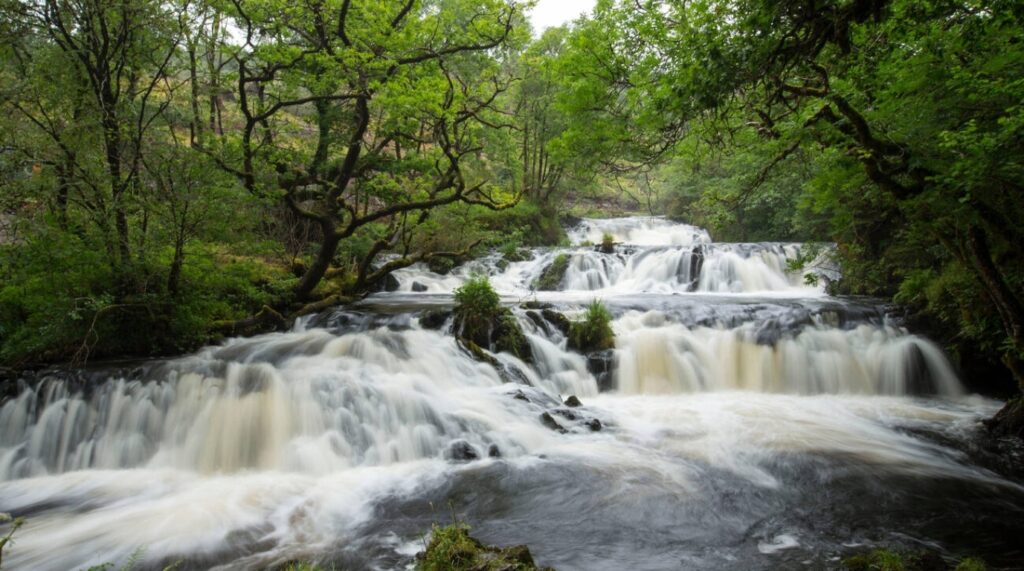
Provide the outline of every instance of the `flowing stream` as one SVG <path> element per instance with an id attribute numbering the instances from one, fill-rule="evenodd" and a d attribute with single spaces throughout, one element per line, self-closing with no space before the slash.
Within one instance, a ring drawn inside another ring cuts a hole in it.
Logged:
<path id="1" fill-rule="evenodd" d="M 586 220 L 569 233 L 575 246 L 531 251 L 531 260 L 508 263 L 493 255 L 440 276 L 418 266 L 397 272 L 396 291 L 297 323 L 292 331 L 232 340 L 189 356 L 130 367 L 54 373 L 29 380 L 0 406 L 0 509 L 28 520 L 3 555 L 10 569 L 64 570 L 135 561 L 138 569 L 263 569 L 294 560 L 315 560 L 346 569 L 403 569 L 410 566 L 433 522 L 466 521 L 485 543 L 528 544 L 538 563 L 562 569 L 834 569 L 843 555 L 875 545 L 927 547 L 951 557 L 977 554 L 1010 569 L 1024 559 L 1024 487 L 1007 477 L 981 442 L 980 420 L 993 414 L 1002 403 L 968 393 L 938 346 L 905 330 L 876 301 L 830 298 L 823 286 L 838 275 L 820 248 L 794 244 L 715 244 L 703 229 L 653 218 Z M 487 273 L 524 328 L 534 356 L 532 365 L 500 352 L 493 365 L 476 360 L 457 345 L 442 312 L 452 305 L 451 292 L 475 273 Z M 546 308 L 576 318 L 593 299 L 601 299 L 615 315 L 616 348 L 585 356 L 567 350 L 565 335 L 542 314 Z M 534 292 L 533 283 L 559 255 L 569 259 L 557 291 Z M 606 233 L 618 243 L 610 254 L 595 247 Z M 583 401 L 579 408 L 562 405 L 571 394 Z M 789 271 L 798 257 L 808 263 L 802 271 Z"/>

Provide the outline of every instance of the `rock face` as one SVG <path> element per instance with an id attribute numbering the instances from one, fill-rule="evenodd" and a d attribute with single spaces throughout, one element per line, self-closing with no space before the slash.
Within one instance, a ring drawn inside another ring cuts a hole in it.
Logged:
<path id="1" fill-rule="evenodd" d="M 400 283 L 396 277 L 391 274 L 387 274 L 382 281 L 381 287 L 384 291 L 388 292 L 392 292 L 397 291 L 400 287 Z"/>
<path id="2" fill-rule="evenodd" d="M 693 248 L 691 257 L 690 258 L 690 265 L 688 269 L 691 282 L 688 288 L 689 291 L 696 291 L 699 284 L 700 273 L 703 265 L 705 255 L 703 247 L 699 245 Z"/>
<path id="3" fill-rule="evenodd" d="M 601 392 L 613 390 L 614 350 L 605 350 L 591 353 L 587 355 L 587 368 L 597 381 L 598 387 Z"/>
<path id="4" fill-rule="evenodd" d="M 469 341 L 479 347 L 498 352 L 506 352 L 514 355 L 527 363 L 533 363 L 533 355 L 532 348 L 515 317 L 509 309 L 503 308 L 495 315 L 490 317 L 486 328 L 479 327 L 472 331 L 468 331 L 457 315 L 454 326 L 457 336 L 464 341 Z"/>
<path id="5" fill-rule="evenodd" d="M 425 329 L 436 330 L 441 329 L 447 321 L 451 315 L 451 311 L 441 310 L 428 310 L 419 315 L 419 325 Z"/>
<path id="6" fill-rule="evenodd" d="M 1011 436 L 1019 438 L 1024 438 L 1024 397 L 1018 397 L 1007 402 L 1004 406 L 993 418 L 986 421 L 985 425 L 989 429 L 990 433 L 997 437 L 1007 437 Z"/>
<path id="7" fill-rule="evenodd" d="M 541 316 L 549 323 L 563 333 L 563 335 L 568 335 L 571 325 L 570 320 L 562 314 L 550 308 L 545 308 L 541 310 Z"/>
<path id="8" fill-rule="evenodd" d="M 501 548 L 487 545 L 470 536 L 468 526 L 458 523 L 445 527 L 434 526 L 430 543 L 425 550 L 416 556 L 416 571 L 555 571 L 550 568 L 537 567 L 527 546 L 519 545 Z"/>

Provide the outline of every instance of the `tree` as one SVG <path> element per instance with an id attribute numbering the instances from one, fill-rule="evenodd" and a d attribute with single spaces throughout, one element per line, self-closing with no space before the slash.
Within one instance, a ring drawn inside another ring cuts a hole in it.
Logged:
<path id="1" fill-rule="evenodd" d="M 387 273 L 371 269 L 378 254 L 408 242 L 412 230 L 426 220 L 432 208 L 459 202 L 499 209 L 514 205 L 516 197 L 502 196 L 484 181 L 467 180 L 464 164 L 481 151 L 476 142 L 490 115 L 496 113 L 495 100 L 509 85 L 490 53 L 512 41 L 517 4 L 493 0 L 485 2 L 314 2 L 295 10 L 273 1 L 235 2 L 230 13 L 246 40 L 233 59 L 237 69 L 235 96 L 242 122 L 239 132 L 202 147 L 256 196 L 279 196 L 295 214 L 318 226 L 320 247 L 292 291 L 294 300 L 308 299 L 330 270 L 340 243 L 371 223 L 386 227 L 361 262 L 348 291 L 362 290 Z M 388 262 L 387 271 L 413 263 L 427 254 Z"/>

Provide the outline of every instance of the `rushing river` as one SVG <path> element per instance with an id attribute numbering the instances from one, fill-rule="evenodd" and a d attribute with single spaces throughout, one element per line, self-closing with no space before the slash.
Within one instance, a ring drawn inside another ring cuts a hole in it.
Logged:
<path id="1" fill-rule="evenodd" d="M 1014 567 L 1024 558 L 1024 486 L 1000 476 L 994 459 L 980 444 L 980 422 L 1002 404 L 967 392 L 939 347 L 904 330 L 875 301 L 832 299 L 823 286 L 838 274 L 819 256 L 803 272 L 789 272 L 790 261 L 810 251 L 800 244 L 714 244 L 702 229 L 653 218 L 585 221 L 570 232 L 575 247 L 536 251 L 529 261 L 504 263 L 495 255 L 438 276 L 419 266 L 398 272 L 397 292 L 376 294 L 358 305 L 302 321 L 290 332 L 233 340 L 189 356 L 124 370 L 66 372 L 32 380 L 0 407 L 0 510 L 28 519 L 4 554 L 5 569 L 62 570 L 135 560 L 142 570 L 179 562 L 177 569 L 259 569 L 305 558 L 349 569 L 403 569 L 410 565 L 432 523 L 465 520 L 486 543 L 528 543 L 538 563 L 562 570 L 836 568 L 841 557 L 872 545 L 926 547 L 953 556 L 980 554 L 996 565 Z M 532 366 L 500 353 L 497 367 L 470 358 L 447 331 L 419 324 L 426 312 L 451 307 L 451 292 L 474 273 L 487 273 L 523 326 L 536 358 Z M 568 351 L 563 335 L 523 302 L 541 302 L 572 317 L 597 297 L 615 314 L 616 350 L 588 357 Z M 570 258 L 558 292 L 533 292 L 530 285 L 559 254 Z M 602 253 L 592 246 L 608 232 L 619 242 L 614 253 Z M 584 406 L 570 409 L 561 402 L 574 394 Z"/>

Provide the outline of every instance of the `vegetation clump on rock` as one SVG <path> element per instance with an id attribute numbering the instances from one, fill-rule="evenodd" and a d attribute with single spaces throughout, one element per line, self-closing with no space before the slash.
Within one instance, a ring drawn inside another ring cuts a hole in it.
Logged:
<path id="1" fill-rule="evenodd" d="M 533 362 L 532 350 L 519 324 L 510 309 L 501 306 L 499 296 L 494 290 L 486 276 L 475 276 L 455 291 L 454 330 L 459 340 L 477 358 L 493 364 L 493 359 L 482 358 L 483 354 L 480 348 L 510 353 L 527 362 Z"/>
<path id="2" fill-rule="evenodd" d="M 588 307 L 583 320 L 572 322 L 569 329 L 568 340 L 569 348 L 586 353 L 606 350 L 614 348 L 615 336 L 610 324 L 612 317 L 607 308 L 599 300 L 594 300 Z"/>
<path id="3" fill-rule="evenodd" d="M 526 545 L 520 545 L 501 548 L 485 545 L 469 535 L 469 528 L 466 524 L 457 523 L 446 527 L 434 526 L 431 539 L 425 550 L 417 555 L 416 571 L 554 571 L 550 568 L 541 568 L 536 565 Z"/>
<path id="4" fill-rule="evenodd" d="M 571 257 L 567 254 L 559 254 L 550 265 L 546 267 L 534 284 L 536 288 L 541 291 L 555 291 L 559 288 L 567 270 Z"/>

